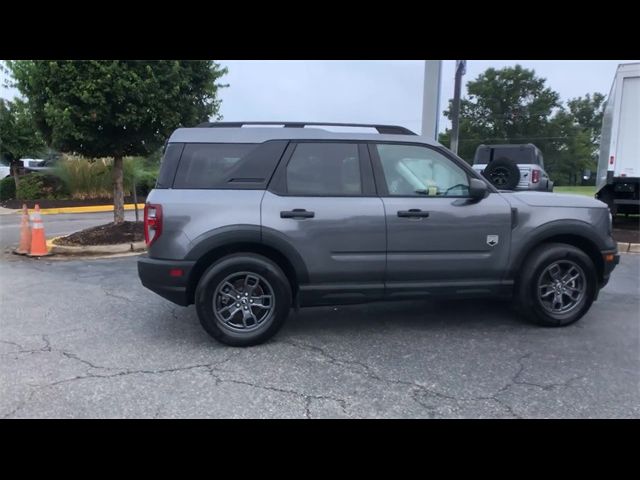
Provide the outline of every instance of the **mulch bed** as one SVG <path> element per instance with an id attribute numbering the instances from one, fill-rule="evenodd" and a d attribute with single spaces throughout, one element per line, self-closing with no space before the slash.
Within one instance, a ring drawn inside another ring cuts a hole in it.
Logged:
<path id="1" fill-rule="evenodd" d="M 101 205 L 113 205 L 113 198 L 104 198 L 100 199 L 88 199 L 84 200 L 70 199 L 53 199 L 31 200 L 26 201 L 13 199 L 0 202 L 0 206 L 11 209 L 21 209 L 23 204 L 26 203 L 28 208 L 33 209 L 36 203 L 39 204 L 40 208 L 52 208 L 75 207 Z M 133 204 L 133 198 L 131 195 L 124 198 L 124 204 Z M 138 196 L 138 203 L 145 203 L 146 197 Z"/>
<path id="2" fill-rule="evenodd" d="M 126 221 L 118 225 L 111 223 L 90 228 L 74 233 L 56 240 L 54 244 L 69 246 L 110 245 L 144 241 L 143 222 Z"/>

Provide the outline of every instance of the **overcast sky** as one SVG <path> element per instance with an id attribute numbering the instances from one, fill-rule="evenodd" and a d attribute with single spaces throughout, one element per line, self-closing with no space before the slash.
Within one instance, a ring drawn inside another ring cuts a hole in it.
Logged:
<path id="1" fill-rule="evenodd" d="M 252 120 L 267 121 L 315 121 L 399 124 L 419 133 L 421 128 L 424 61 L 317 61 L 293 61 L 244 60 L 219 62 L 230 70 L 221 81 L 231 86 L 220 91 L 222 102 L 221 111 L 226 121 Z M 566 61 L 560 60 L 469 60 L 463 83 L 475 78 L 488 67 L 499 68 L 519 64 L 526 68 L 534 69 L 536 74 L 547 79 L 547 85 L 559 93 L 562 101 L 594 92 L 608 94 L 618 64 L 632 62 L 633 60 Z M 443 60 L 440 111 L 444 110 L 453 94 L 455 60 Z M 17 92 L 0 86 L 0 97 L 11 98 Z M 441 115 L 439 128 L 442 132 L 450 123 Z"/>
<path id="2" fill-rule="evenodd" d="M 280 120 L 399 124 L 419 133 L 421 128 L 424 61 L 220 61 L 230 70 L 223 80 L 231 86 L 221 91 L 222 104 L 221 111 L 226 121 L 251 120 Z M 490 67 L 500 68 L 517 64 L 535 70 L 536 74 L 547 79 L 547 85 L 559 93 L 562 100 L 596 92 L 608 94 L 618 64 L 632 62 L 630 60 L 579 61 L 483 60 L 469 60 L 463 85 Z M 442 70 L 441 111 L 445 109 L 448 101 L 453 95 L 455 60 L 444 60 Z M 441 115 L 439 128 L 442 132 L 450 123 Z"/>

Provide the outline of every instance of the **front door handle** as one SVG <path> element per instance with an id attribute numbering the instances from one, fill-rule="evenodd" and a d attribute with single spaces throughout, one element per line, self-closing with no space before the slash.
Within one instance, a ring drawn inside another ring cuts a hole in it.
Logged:
<path id="1" fill-rule="evenodd" d="M 280 211 L 280 218 L 314 218 L 315 212 L 311 211 L 307 211 L 304 209 L 294 209 L 290 211 Z"/>
<path id="2" fill-rule="evenodd" d="M 424 218 L 429 217 L 429 212 L 423 211 L 419 209 L 411 209 L 409 210 L 402 210 L 397 212 L 397 216 L 399 217 L 416 218 Z"/>

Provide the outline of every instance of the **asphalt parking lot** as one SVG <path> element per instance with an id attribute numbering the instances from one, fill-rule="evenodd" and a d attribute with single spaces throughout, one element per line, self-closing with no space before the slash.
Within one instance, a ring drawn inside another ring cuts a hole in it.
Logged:
<path id="1" fill-rule="evenodd" d="M 35 260 L 4 254 L 0 260 L 0 417 L 11 418 L 639 418 L 640 412 L 640 255 L 626 254 L 589 314 L 575 325 L 561 329 L 537 328 L 518 319 L 503 303 L 484 301 L 378 303 L 361 306 L 313 308 L 292 314 L 282 331 L 266 345 L 242 349 L 226 347 L 211 340 L 200 327 L 194 308 L 177 307 L 143 288 L 138 281 L 135 256 L 87 261 Z"/>

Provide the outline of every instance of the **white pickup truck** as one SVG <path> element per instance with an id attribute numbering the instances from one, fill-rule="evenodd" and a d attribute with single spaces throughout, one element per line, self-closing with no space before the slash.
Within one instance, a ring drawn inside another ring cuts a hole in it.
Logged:
<path id="1" fill-rule="evenodd" d="M 0 179 L 3 179 L 10 176 L 10 164 L 4 160 L 0 160 Z"/>

